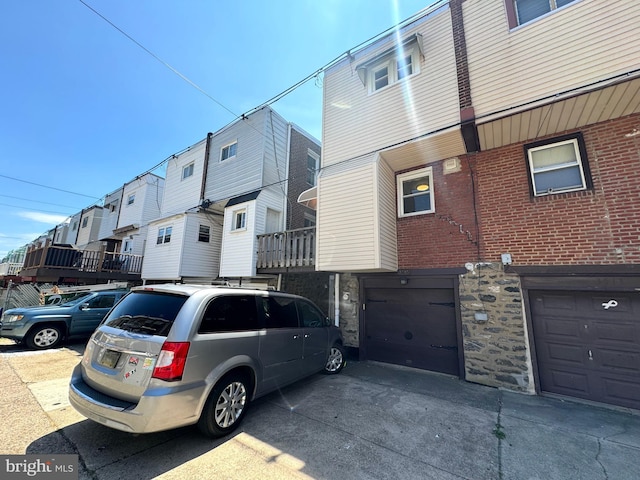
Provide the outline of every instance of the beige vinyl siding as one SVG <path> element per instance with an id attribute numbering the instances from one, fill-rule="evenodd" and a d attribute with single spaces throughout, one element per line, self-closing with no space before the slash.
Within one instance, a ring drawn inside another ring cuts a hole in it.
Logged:
<path id="1" fill-rule="evenodd" d="M 518 105 L 640 68 L 640 1 L 619 1 L 583 0 L 509 31 L 506 15 L 504 0 L 467 0 L 463 5 L 463 10 L 472 94 L 476 117 Z"/>
<path id="2" fill-rule="evenodd" d="M 396 203 L 396 193 L 395 176 L 394 172 L 384 160 L 380 159 L 378 163 L 377 192 L 377 211 L 376 216 L 379 220 L 379 263 L 382 270 L 391 271 L 396 271 L 398 267 L 397 248 L 397 235 L 396 226 L 397 222 Z"/>
<path id="3" fill-rule="evenodd" d="M 327 71 L 324 78 L 323 117 L 323 154 L 322 165 L 326 166 L 387 147 L 459 122 L 459 109 L 456 68 L 450 13 L 448 9 L 444 9 L 414 25 L 401 35 L 405 39 L 415 33 L 423 34 L 424 58 L 420 58 L 420 72 L 379 91 L 370 94 L 368 89 L 361 81 L 355 70 L 356 66 L 378 55 L 393 45 L 388 41 L 381 41 L 379 46 L 371 47 L 352 61 L 344 60 Z"/>
<path id="4" fill-rule="evenodd" d="M 264 157 L 263 176 L 262 185 L 269 185 L 277 184 L 286 180 L 287 176 L 287 150 L 288 124 L 281 116 L 270 110 L 265 111 L 263 153 Z"/>
<path id="5" fill-rule="evenodd" d="M 222 239 L 222 221 L 221 217 L 199 213 L 201 214 L 187 214 L 186 218 L 182 257 L 179 269 L 180 277 L 205 277 L 213 280 L 218 277 L 220 266 L 220 255 Z M 200 225 L 206 225 L 210 227 L 210 240 L 208 243 L 198 241 L 199 229 Z"/>
<path id="6" fill-rule="evenodd" d="M 198 205 L 200 198 L 204 165 L 204 157 L 206 145 L 206 139 L 189 148 L 188 150 L 177 155 L 167 162 L 166 176 L 161 215 L 164 216 L 181 213 Z M 183 171 L 184 167 L 192 163 L 194 164 L 193 174 L 186 179 L 182 179 Z"/>
<path id="7" fill-rule="evenodd" d="M 378 167 L 372 156 L 369 163 L 346 171 L 342 170 L 336 175 L 322 175 L 319 179 L 317 221 L 317 269 L 321 271 L 392 271 L 388 254 L 381 255 L 381 237 L 385 237 L 385 244 L 389 244 L 388 224 L 382 228 L 378 212 L 382 210 L 378 205 Z"/>

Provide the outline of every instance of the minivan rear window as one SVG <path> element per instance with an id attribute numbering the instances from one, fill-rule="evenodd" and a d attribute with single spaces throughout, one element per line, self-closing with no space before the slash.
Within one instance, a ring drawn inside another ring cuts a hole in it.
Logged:
<path id="1" fill-rule="evenodd" d="M 188 298 L 187 296 L 170 294 L 159 292 L 140 291 L 130 293 L 115 307 L 104 321 L 104 325 L 134 333 L 164 336 L 168 334 L 178 313 Z"/>

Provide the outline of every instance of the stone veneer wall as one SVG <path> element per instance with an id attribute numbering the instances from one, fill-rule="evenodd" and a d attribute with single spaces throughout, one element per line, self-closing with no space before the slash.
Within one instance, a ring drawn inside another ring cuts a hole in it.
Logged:
<path id="1" fill-rule="evenodd" d="M 517 275 L 505 274 L 501 263 L 481 263 L 473 265 L 473 269 L 466 274 L 460 276 L 460 300 L 465 366 L 465 377 L 467 381 L 524 392 L 535 393 L 532 373 L 531 360 L 520 281 Z M 487 313 L 487 320 L 477 319 L 475 313 Z"/>
<path id="2" fill-rule="evenodd" d="M 360 304 L 359 297 L 359 282 L 357 277 L 350 274 L 340 273 L 340 327 L 343 334 L 344 345 L 348 347 L 359 347 L 359 308 Z"/>

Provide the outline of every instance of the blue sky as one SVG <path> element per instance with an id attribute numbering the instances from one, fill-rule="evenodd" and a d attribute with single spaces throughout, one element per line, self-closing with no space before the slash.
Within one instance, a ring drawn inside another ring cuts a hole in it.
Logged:
<path id="1" fill-rule="evenodd" d="M 259 105 L 293 85 L 343 53 L 432 4 L 435 0 L 135 0 L 11 0 L 3 2 L 0 27 L 0 260 L 9 251 L 27 243 L 81 209 L 91 205 L 140 174 L 234 120 L 236 116 Z M 312 80 L 272 105 L 279 114 L 321 139 L 321 88 Z M 206 94 L 193 87 L 90 9 L 87 4 L 143 46 L 201 88 Z"/>

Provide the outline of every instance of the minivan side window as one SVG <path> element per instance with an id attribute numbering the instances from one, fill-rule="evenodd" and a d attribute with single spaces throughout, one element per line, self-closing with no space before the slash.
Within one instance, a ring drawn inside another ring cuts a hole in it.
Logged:
<path id="1" fill-rule="evenodd" d="M 298 316 L 295 301 L 296 300 L 288 297 L 271 296 L 267 297 L 263 297 L 263 305 L 266 327 L 269 328 L 299 328 Z"/>
<path id="2" fill-rule="evenodd" d="M 301 319 L 303 327 L 309 327 L 314 328 L 327 326 L 326 323 L 325 316 L 314 306 L 310 303 L 298 299 L 298 309 Z"/>
<path id="3" fill-rule="evenodd" d="M 201 334 L 238 331 L 255 330 L 261 329 L 258 319 L 255 297 L 246 295 L 234 295 L 232 296 L 223 296 L 214 298 L 207 307 L 198 331 Z"/>

